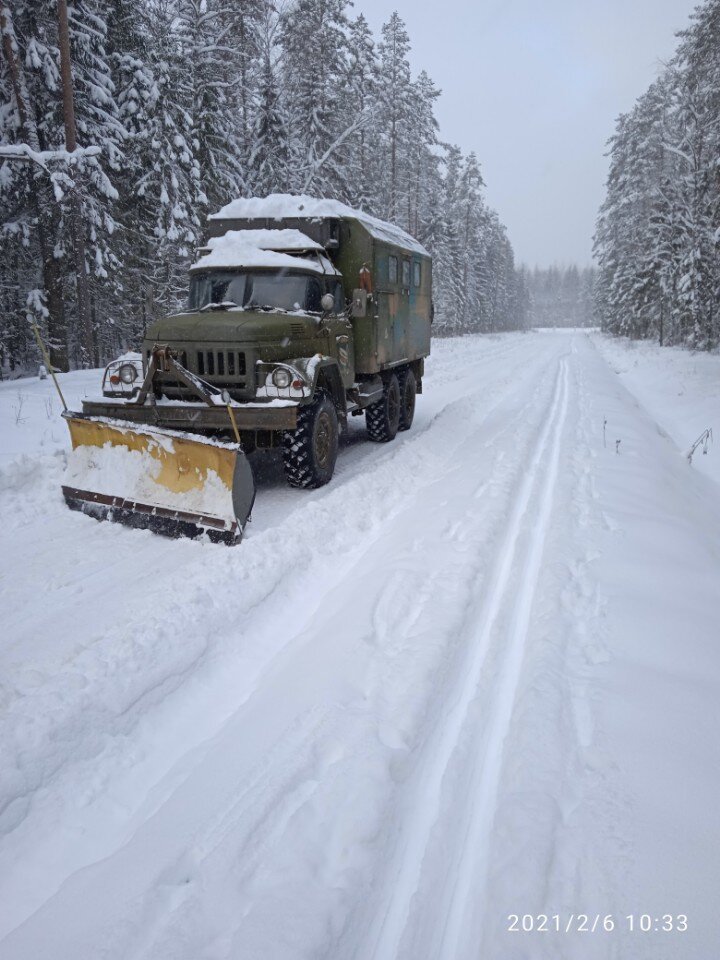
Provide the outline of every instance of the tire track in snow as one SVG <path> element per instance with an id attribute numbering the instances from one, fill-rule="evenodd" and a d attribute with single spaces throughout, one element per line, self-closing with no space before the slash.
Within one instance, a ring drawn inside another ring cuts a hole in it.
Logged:
<path id="1" fill-rule="evenodd" d="M 439 955 L 445 957 L 459 957 L 468 915 L 473 908 L 477 911 L 484 898 L 492 828 L 496 810 L 506 738 L 510 726 L 518 684 L 522 670 L 526 640 L 550 522 L 559 466 L 560 446 L 568 408 L 568 382 L 567 361 L 561 359 L 552 414 L 546 426 L 547 431 L 536 454 L 531 473 L 536 475 L 546 446 L 550 446 L 549 462 L 541 488 L 539 506 L 522 572 L 520 589 L 515 601 L 508 646 L 502 665 L 496 694 L 486 730 L 486 749 L 478 757 L 471 782 L 469 818 Z M 531 494 L 529 489 L 523 508 L 525 514 Z M 507 561 L 508 577 L 512 558 Z M 517 535 L 512 546 L 513 554 L 517 541 Z"/>
<path id="2" fill-rule="evenodd" d="M 480 684 L 493 633 L 507 595 L 520 540 L 526 528 L 524 522 L 536 489 L 541 486 L 540 507 L 522 568 L 522 582 L 513 606 L 510 642 L 501 660 L 500 681 L 485 730 L 485 749 L 478 752 L 470 794 L 469 821 L 462 832 L 463 849 L 439 953 L 440 957 L 457 958 L 470 896 L 477 894 L 476 881 L 483 880 L 502 764 L 504 743 L 512 712 L 517 685 L 522 666 L 525 639 L 549 523 L 558 468 L 560 444 L 568 406 L 567 362 L 561 357 L 549 411 L 508 520 L 486 598 L 470 640 L 472 648 L 461 686 L 449 703 L 445 722 L 425 748 L 429 761 L 420 771 L 421 797 L 404 825 L 406 840 L 388 904 L 372 946 L 372 960 L 396 960 L 408 925 L 413 898 L 421 879 L 425 854 L 440 812 L 444 779 L 459 743 Z M 543 483 L 541 479 L 542 462 L 549 448 L 550 459 Z M 475 843 L 479 855 L 469 853 Z"/>

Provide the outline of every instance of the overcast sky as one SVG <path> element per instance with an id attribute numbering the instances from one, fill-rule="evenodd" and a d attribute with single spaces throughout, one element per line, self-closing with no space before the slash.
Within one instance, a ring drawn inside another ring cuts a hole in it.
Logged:
<path id="1" fill-rule="evenodd" d="M 424 67 L 442 90 L 437 112 L 443 138 L 468 151 L 475 150 L 481 163 L 489 200 L 507 227 L 519 262 L 542 266 L 558 263 L 588 264 L 591 260 L 591 241 L 597 209 L 602 200 L 607 166 L 605 143 L 613 131 L 615 116 L 627 110 L 657 75 L 661 61 L 671 57 L 677 42 L 674 33 L 685 26 L 696 0 L 425 0 L 355 0 L 354 12 L 363 12 L 376 32 L 395 8 L 407 23 L 413 48 L 411 62 L 416 73 Z"/>

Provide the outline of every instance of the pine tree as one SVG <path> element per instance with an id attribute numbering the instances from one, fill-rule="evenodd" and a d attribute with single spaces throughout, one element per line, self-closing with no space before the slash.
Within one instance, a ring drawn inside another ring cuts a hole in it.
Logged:
<path id="1" fill-rule="evenodd" d="M 149 19 L 149 67 L 153 80 L 138 133 L 145 156 L 134 188 L 143 206 L 141 219 L 151 251 L 148 312 L 150 316 L 179 305 L 186 284 L 185 270 L 199 242 L 202 222 L 207 211 L 207 199 L 202 188 L 200 165 L 193 140 L 193 93 L 182 48 L 182 22 L 178 20 L 176 4 L 171 0 L 152 0 L 152 15 Z"/>
<path id="2" fill-rule="evenodd" d="M 605 200 L 598 219 L 595 247 L 600 267 L 596 300 L 599 319 L 605 330 L 621 335 L 656 338 L 662 343 L 682 343 L 698 348 L 712 348 L 720 342 L 717 302 L 720 285 L 718 220 L 720 213 L 720 191 L 717 161 L 720 149 L 720 0 L 706 0 L 692 15 L 690 27 L 682 33 L 679 49 L 663 74 L 637 102 L 632 111 L 619 119 L 611 145 L 611 161 Z"/>
<path id="3" fill-rule="evenodd" d="M 382 28 L 382 40 L 379 46 L 379 122 L 381 137 L 380 149 L 383 157 L 385 173 L 381 201 L 386 217 L 393 222 L 400 222 L 406 209 L 407 173 L 407 149 L 414 120 L 413 113 L 413 96 L 410 67 L 408 57 L 410 46 L 408 34 L 404 23 L 397 13 L 393 13 L 390 19 Z"/>
<path id="4" fill-rule="evenodd" d="M 378 94 L 377 71 L 378 67 L 373 36 L 365 17 L 361 14 L 349 25 L 347 70 L 343 86 L 342 111 L 347 120 L 351 121 L 376 110 Z M 374 124 L 364 124 L 343 144 L 343 157 L 347 170 L 345 199 L 351 205 L 368 212 L 378 210 L 377 182 L 378 167 L 377 160 L 378 143 Z"/>
<path id="5" fill-rule="evenodd" d="M 290 169 L 293 180 L 291 187 L 297 192 L 316 191 L 319 195 L 338 196 L 347 192 L 346 180 L 337 147 L 344 131 L 340 108 L 342 82 L 347 73 L 347 0 L 299 0 L 285 12 L 281 22 L 281 41 L 285 79 L 284 93 L 291 133 L 290 146 Z"/>
<path id="6" fill-rule="evenodd" d="M 290 181 L 288 126 L 284 102 L 281 98 L 280 68 L 278 61 L 280 54 L 277 42 L 279 20 L 273 8 L 266 4 L 258 31 L 258 54 L 257 87 L 254 102 L 252 128 L 246 176 L 249 192 L 254 195 L 265 196 L 274 192 L 283 192 Z"/>
<path id="7" fill-rule="evenodd" d="M 65 155 L 66 127 L 63 118 L 63 89 L 60 74 L 59 25 L 55 11 L 34 0 L 27 0 L 14 15 L 7 6 L 3 11 L 4 83 L 11 109 L 3 140 L 19 138 L 36 153 L 44 151 L 48 159 L 21 170 L 7 169 L 1 185 L 3 205 L 8 205 L 2 220 L 13 227 L 5 232 L 6 241 L 14 237 L 37 249 L 42 268 L 42 282 L 27 293 L 28 314 L 46 323 L 53 363 L 66 370 L 71 352 L 80 359 L 82 334 L 71 318 L 77 303 L 68 281 L 76 271 L 88 278 L 92 299 L 97 299 L 96 289 L 106 281 L 112 261 L 110 238 L 116 226 L 111 207 L 118 196 L 110 178 L 120 162 L 120 147 L 125 133 L 118 119 L 106 47 L 105 4 L 99 0 L 82 0 L 69 10 L 70 77 L 74 102 L 73 132 L 81 149 L 71 156 Z M 73 259 L 73 250 L 82 242 L 81 267 Z M 86 345 L 92 355 L 92 331 L 86 331 Z M 72 325 L 68 329 L 68 312 Z"/>
<path id="8" fill-rule="evenodd" d="M 441 94 L 427 73 L 423 70 L 411 86 L 411 120 L 409 127 L 406 168 L 408 177 L 406 227 L 413 235 L 422 236 L 425 230 L 429 197 L 439 188 L 439 168 L 436 149 L 439 144 L 438 135 L 438 124 L 434 114 L 435 102 Z"/>

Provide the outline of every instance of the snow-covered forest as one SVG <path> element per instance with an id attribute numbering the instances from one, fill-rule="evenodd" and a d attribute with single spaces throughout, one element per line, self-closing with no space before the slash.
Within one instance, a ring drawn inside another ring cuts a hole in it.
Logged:
<path id="1" fill-rule="evenodd" d="M 603 328 L 611 333 L 710 350 L 720 344 L 720 0 L 707 0 L 695 10 L 688 28 L 683 31 L 674 57 L 629 113 L 620 116 L 612 139 L 607 193 L 598 221 L 594 247 L 600 266 L 596 308 Z"/>
<path id="2" fill-rule="evenodd" d="M 206 215 L 236 196 L 298 191 L 335 198 L 402 225 L 434 253 L 436 334 L 522 327 L 526 297 L 504 226 L 484 201 L 479 159 L 443 142 L 433 110 L 439 93 L 427 72 L 413 77 L 409 63 L 410 40 L 404 22 L 393 13 L 378 38 L 346 0 L 251 1 L 228 5 L 219 0 L 79 0 L 68 8 L 77 147 L 69 156 L 63 105 L 57 3 L 44 0 L 24 0 L 3 8 L 0 212 L 3 271 L 0 308 L 0 359 L 14 367 L 37 359 L 27 318 L 38 320 L 52 345 L 54 362 L 60 367 L 100 362 L 138 341 L 148 320 L 177 306 L 185 297 L 185 270 L 201 239 Z M 86 273 L 77 284 L 79 263 Z"/>
<path id="3" fill-rule="evenodd" d="M 622 4 L 397 0 L 399 13 L 375 0 L 0 0 L 0 960 L 717 960 L 720 758 L 720 0 L 636 0 Z"/>
<path id="4" fill-rule="evenodd" d="M 594 287 L 596 272 L 593 267 L 580 268 L 572 266 L 555 266 L 544 269 L 536 267 L 532 270 L 525 267 L 519 268 L 523 283 L 529 294 L 528 307 L 528 315 L 529 325 L 537 327 L 588 327 L 594 324 Z"/>

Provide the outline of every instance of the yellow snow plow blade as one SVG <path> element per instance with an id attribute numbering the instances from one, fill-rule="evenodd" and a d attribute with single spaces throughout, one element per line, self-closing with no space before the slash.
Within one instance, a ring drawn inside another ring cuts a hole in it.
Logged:
<path id="1" fill-rule="evenodd" d="M 175 537 L 183 536 L 196 537 L 205 533 L 213 540 L 230 543 L 239 541 L 253 505 L 255 493 L 252 471 L 242 450 L 237 446 L 197 436 L 182 435 L 170 431 L 91 418 L 70 413 L 65 416 L 73 445 L 62 491 L 69 506 L 100 519 L 108 519 Z"/>

